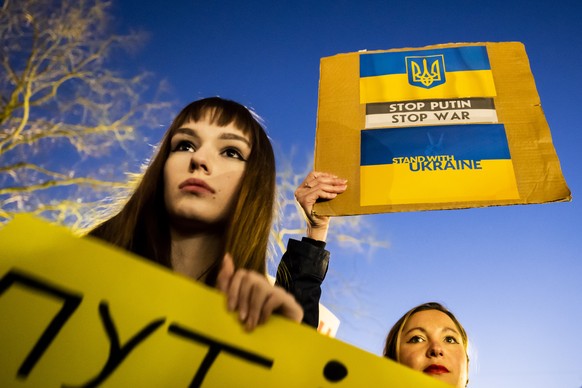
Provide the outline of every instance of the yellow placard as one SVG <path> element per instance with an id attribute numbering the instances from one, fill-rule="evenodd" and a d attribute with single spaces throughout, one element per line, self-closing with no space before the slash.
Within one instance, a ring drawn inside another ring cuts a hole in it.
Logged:
<path id="1" fill-rule="evenodd" d="M 67 230 L 27 216 L 19 216 L 0 231 L 0 387 L 59 387 L 70 386 L 135 387 L 329 387 L 446 387 L 440 381 L 318 333 L 313 329 L 273 315 L 268 322 L 251 333 L 246 333 L 233 313 L 227 313 L 223 294 L 147 261 L 93 239 L 73 237 Z"/>

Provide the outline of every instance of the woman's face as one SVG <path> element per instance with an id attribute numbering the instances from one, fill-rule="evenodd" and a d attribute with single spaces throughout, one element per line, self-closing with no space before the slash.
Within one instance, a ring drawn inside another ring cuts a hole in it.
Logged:
<path id="1" fill-rule="evenodd" d="M 451 384 L 457 387 L 465 387 L 467 382 L 468 362 L 464 344 L 460 333 L 452 319 L 446 314 L 437 310 L 424 310 L 416 313 L 409 317 L 400 335 L 399 362 L 416 370 L 421 371 L 447 383 Z"/>
<path id="2" fill-rule="evenodd" d="M 182 125 L 171 138 L 171 150 L 164 167 L 164 196 L 166 208 L 172 223 L 178 223 L 210 225 L 224 222 L 228 216 L 235 201 L 251 150 L 249 137 L 232 124 L 222 127 L 210 123 L 204 119 L 196 122 L 190 121 Z"/>

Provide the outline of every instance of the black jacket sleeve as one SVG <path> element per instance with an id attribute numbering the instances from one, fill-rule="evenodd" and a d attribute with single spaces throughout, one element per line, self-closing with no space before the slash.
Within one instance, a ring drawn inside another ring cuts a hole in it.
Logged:
<path id="1" fill-rule="evenodd" d="M 319 302 L 321 294 L 321 285 L 327 272 L 329 261 L 330 253 L 324 249 L 326 244 L 325 242 L 319 241 L 304 237 L 301 241 L 290 239 L 288 243 L 287 250 L 282 258 L 277 271 L 276 284 L 284 288 L 289 292 L 293 294 L 297 301 L 302 307 L 304 311 L 303 323 L 317 328 L 319 323 Z"/>

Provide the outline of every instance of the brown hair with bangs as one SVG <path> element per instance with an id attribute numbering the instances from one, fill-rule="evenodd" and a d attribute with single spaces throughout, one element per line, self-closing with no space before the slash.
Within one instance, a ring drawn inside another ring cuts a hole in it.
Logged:
<path id="1" fill-rule="evenodd" d="M 170 226 L 164 200 L 164 166 L 171 151 L 171 138 L 185 122 L 206 119 L 213 125 L 226 126 L 232 123 L 245 134 L 249 135 L 251 142 L 251 150 L 240 186 L 239 193 L 225 230 L 225 251 L 232 255 L 236 268 L 250 269 L 266 274 L 266 254 L 274 210 L 275 190 L 275 160 L 272 147 L 258 116 L 242 105 L 236 102 L 216 97 L 211 97 L 192 102 L 178 114 L 166 132 L 153 159 L 145 171 L 135 190 L 121 210 L 115 215 L 92 230 L 88 235 L 97 237 L 170 268 L 171 268 L 170 253 Z M 207 283 L 213 286 L 219 266 L 215 266 L 215 270 L 207 278 Z"/>

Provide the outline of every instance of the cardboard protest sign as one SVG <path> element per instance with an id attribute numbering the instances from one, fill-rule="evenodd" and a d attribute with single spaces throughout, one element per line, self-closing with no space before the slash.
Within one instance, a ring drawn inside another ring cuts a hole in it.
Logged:
<path id="1" fill-rule="evenodd" d="M 325 387 L 381 386 L 388 387 L 442 387 L 446 385 L 430 377 L 318 333 L 313 329 L 276 316 L 250 334 L 237 321 L 236 314 L 227 312 L 223 294 L 147 261 L 92 239 L 74 237 L 66 230 L 22 215 L 0 231 L 0 387 L 25 387 L 100 386 L 107 387 L 226 387 L 230 386 Z"/>
<path id="2" fill-rule="evenodd" d="M 319 96 L 315 156 L 315 170 L 333 173 L 349 181 L 349 189 L 335 200 L 315 204 L 315 212 L 324 215 L 346 215 L 406 211 L 448 209 L 519 204 L 528 204 L 571 200 L 570 192 L 563 177 L 523 44 L 514 42 L 488 43 L 445 44 L 423 47 L 341 54 L 321 59 Z"/>

